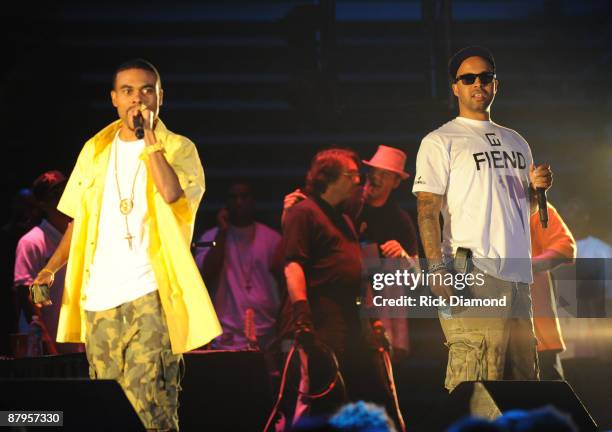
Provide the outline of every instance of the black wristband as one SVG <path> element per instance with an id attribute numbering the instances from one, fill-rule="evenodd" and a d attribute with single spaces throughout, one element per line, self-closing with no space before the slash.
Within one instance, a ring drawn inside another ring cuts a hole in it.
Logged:
<path id="1" fill-rule="evenodd" d="M 312 322 L 311 311 L 308 301 L 304 300 L 293 302 L 293 310 L 295 338 L 298 344 L 308 351 L 312 350 L 314 343 L 314 327 Z"/>
<path id="2" fill-rule="evenodd" d="M 311 311 L 309 304 L 307 300 L 300 300 L 293 303 L 292 308 L 293 306 L 293 316 L 296 322 L 305 322 L 310 323 L 312 322 Z"/>

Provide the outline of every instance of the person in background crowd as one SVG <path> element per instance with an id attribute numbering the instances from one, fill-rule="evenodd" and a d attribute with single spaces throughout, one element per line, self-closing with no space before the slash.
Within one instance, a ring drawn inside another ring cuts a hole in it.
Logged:
<path id="1" fill-rule="evenodd" d="M 592 210 L 587 202 L 582 197 L 574 196 L 564 202 L 562 209 L 564 217 L 576 240 L 576 261 L 574 265 L 560 267 L 553 272 L 564 298 L 568 299 L 570 304 L 569 313 L 562 311 L 560 321 L 566 347 L 565 351 L 560 354 L 561 359 L 584 358 L 596 359 L 607 364 L 612 356 L 612 246 L 594 234 Z"/>
<path id="2" fill-rule="evenodd" d="M 255 221 L 255 210 L 256 204 L 251 184 L 243 181 L 237 181 L 232 183 L 229 189 L 226 205 L 217 215 L 217 226 L 205 232 L 197 241 L 202 242 L 215 242 L 215 247 L 200 247 L 196 254 L 196 262 L 209 290 L 224 333 L 213 342 L 212 347 L 218 349 L 242 349 L 258 347 L 265 350 L 276 337 L 276 322 L 279 311 L 281 297 L 277 278 L 282 273 L 279 252 L 281 237 L 277 232 L 263 224 Z"/>
<path id="3" fill-rule="evenodd" d="M 56 273 L 55 278 L 56 289 L 51 291 L 51 303 L 50 307 L 40 309 L 35 307 L 31 302 L 29 288 L 38 273 L 46 266 L 49 259 L 57 248 L 66 229 L 71 219 L 56 209 L 57 205 L 66 185 L 67 180 L 63 173 L 56 171 L 47 171 L 38 177 L 33 183 L 32 190 L 37 203 L 43 214 L 43 219 L 41 223 L 29 231 L 19 240 L 16 250 L 14 273 L 14 287 L 21 317 L 19 321 L 26 321 L 28 325 L 37 325 L 41 327 L 45 346 L 47 354 L 79 352 L 84 350 L 82 344 L 55 344 L 65 276 L 64 267 Z M 20 329 L 23 333 L 27 332 L 27 327 Z"/>
<path id="4" fill-rule="evenodd" d="M 360 182 L 359 161 L 355 152 L 344 149 L 333 148 L 318 152 L 313 159 L 306 181 L 306 197 L 286 211 L 283 227 L 283 239 L 287 287 L 293 312 L 295 336 L 302 347 L 299 352 L 302 363 L 302 379 L 299 391 L 307 392 L 321 384 L 321 368 L 316 364 L 318 346 L 328 347 L 338 359 L 339 370 L 343 377 L 347 394 L 332 393 L 323 400 L 313 401 L 306 397 L 300 397 L 293 418 L 298 420 L 304 413 L 325 411 L 344 402 L 346 397 L 350 400 L 367 399 L 393 407 L 372 338 L 373 332 L 368 322 L 365 326 L 359 316 L 361 275 L 362 270 L 360 248 L 357 234 L 349 217 L 343 213 L 343 203 L 353 195 Z"/>
<path id="5" fill-rule="evenodd" d="M 392 194 L 410 175 L 405 171 L 406 155 L 402 150 L 380 144 L 372 159 L 361 161 L 369 168 L 364 186 L 356 189 L 355 193 L 343 203 L 343 210 L 352 220 L 358 232 L 364 259 L 370 252 L 369 245 L 374 245 L 376 249 L 375 255 L 386 258 L 405 259 L 407 268 L 413 268 L 417 262 L 418 243 L 415 225 L 410 215 L 398 205 Z M 393 347 L 393 355 L 396 360 L 404 358 L 410 350 L 407 318 L 399 317 L 392 318 L 382 316 L 380 320 L 385 329 Z M 285 196 L 283 214 L 293 205 L 307 196 L 299 189 Z"/>
<path id="6" fill-rule="evenodd" d="M 39 223 L 42 217 L 30 188 L 26 187 L 18 190 L 11 202 L 9 219 L 0 229 L 0 262 L 5 263 L 0 269 L 0 317 L 0 355 L 6 355 L 21 356 L 25 350 L 25 344 L 21 344 L 18 321 L 19 320 L 17 300 L 13 289 L 14 274 L 15 252 L 18 240 L 33 227 Z"/>
<path id="7" fill-rule="evenodd" d="M 540 379 L 547 380 L 564 380 L 563 371 L 559 355 L 565 348 L 557 313 L 555 284 L 550 272 L 562 264 L 573 263 L 576 255 L 576 243 L 569 229 L 562 219 L 554 206 L 549 203 L 548 208 L 549 221 L 547 229 L 541 226 L 538 213 L 532 214 L 530 220 L 532 256 L 532 265 L 534 276 L 534 280 L 531 286 L 535 334 L 538 341 L 537 345 L 540 375 Z"/>

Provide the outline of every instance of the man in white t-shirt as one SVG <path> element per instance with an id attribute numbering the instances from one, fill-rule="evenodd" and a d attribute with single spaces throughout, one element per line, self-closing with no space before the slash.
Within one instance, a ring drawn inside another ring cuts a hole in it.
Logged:
<path id="1" fill-rule="evenodd" d="M 564 215 L 576 238 L 576 261 L 574 265 L 555 270 L 554 275 L 558 285 L 559 298 L 568 299 L 568 304 L 560 309 L 560 323 L 564 334 L 567 350 L 560 355 L 562 360 L 577 359 L 597 359 L 607 363 L 612 356 L 612 246 L 594 235 L 597 224 L 593 210 L 582 197 L 574 196 L 564 200 L 563 208 Z"/>
<path id="2" fill-rule="evenodd" d="M 223 328 L 223 334 L 212 343 L 214 349 L 236 349 L 259 348 L 265 350 L 272 342 L 276 336 L 276 325 L 281 299 L 278 281 L 282 273 L 280 249 L 281 235 L 266 225 L 255 221 L 255 199 L 251 185 L 244 181 L 234 181 L 230 187 L 225 207 L 219 211 L 217 218 L 218 226 L 206 231 L 199 239 L 200 242 L 215 242 L 215 247 L 202 247 L 197 250 L 196 261 L 209 290 L 216 310 Z"/>
<path id="3" fill-rule="evenodd" d="M 420 233 L 429 268 L 432 293 L 446 300 L 446 307 L 440 307 L 441 322 L 449 349 L 446 388 L 452 391 L 461 381 L 511 379 L 537 379 L 536 343 L 533 328 L 528 284 L 532 282 L 529 216 L 537 210 L 535 187 L 548 189 L 553 181 L 549 165 L 534 166 L 529 145 L 517 132 L 491 122 L 490 109 L 499 84 L 496 78 L 493 55 L 485 48 L 473 46 L 459 51 L 450 60 L 449 69 L 453 93 L 458 98 L 459 116 L 429 134 L 423 139 L 418 153 L 413 191 L 417 196 L 418 221 Z M 501 299 L 496 308 L 464 304 L 453 307 L 451 301 L 459 298 Z M 471 286 L 462 291 L 447 282 L 459 273 L 473 272 Z M 449 263 L 458 252 L 459 257 L 467 257 L 467 268 L 456 259 L 453 267 Z M 439 222 L 440 213 L 444 220 L 442 233 Z M 491 412 L 480 412 L 487 417 Z"/>

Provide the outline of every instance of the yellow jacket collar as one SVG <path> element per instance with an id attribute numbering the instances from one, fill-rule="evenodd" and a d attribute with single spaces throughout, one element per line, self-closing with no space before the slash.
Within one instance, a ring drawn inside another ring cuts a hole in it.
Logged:
<path id="1" fill-rule="evenodd" d="M 98 155 L 104 148 L 112 143 L 122 124 L 122 120 L 118 119 L 104 128 L 94 136 L 95 146 L 95 155 Z M 156 120 L 155 128 L 154 130 L 157 138 L 163 143 L 166 139 L 169 132 L 162 120 L 158 117 Z"/>

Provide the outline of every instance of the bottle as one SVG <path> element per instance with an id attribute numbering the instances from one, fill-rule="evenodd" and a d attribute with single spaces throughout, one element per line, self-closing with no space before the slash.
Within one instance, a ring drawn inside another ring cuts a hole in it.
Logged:
<path id="1" fill-rule="evenodd" d="M 254 316 L 254 310 L 251 308 L 247 308 L 245 312 L 245 335 L 247 339 L 248 349 L 253 350 L 258 350 L 259 348 L 257 340 L 255 323 Z"/>

